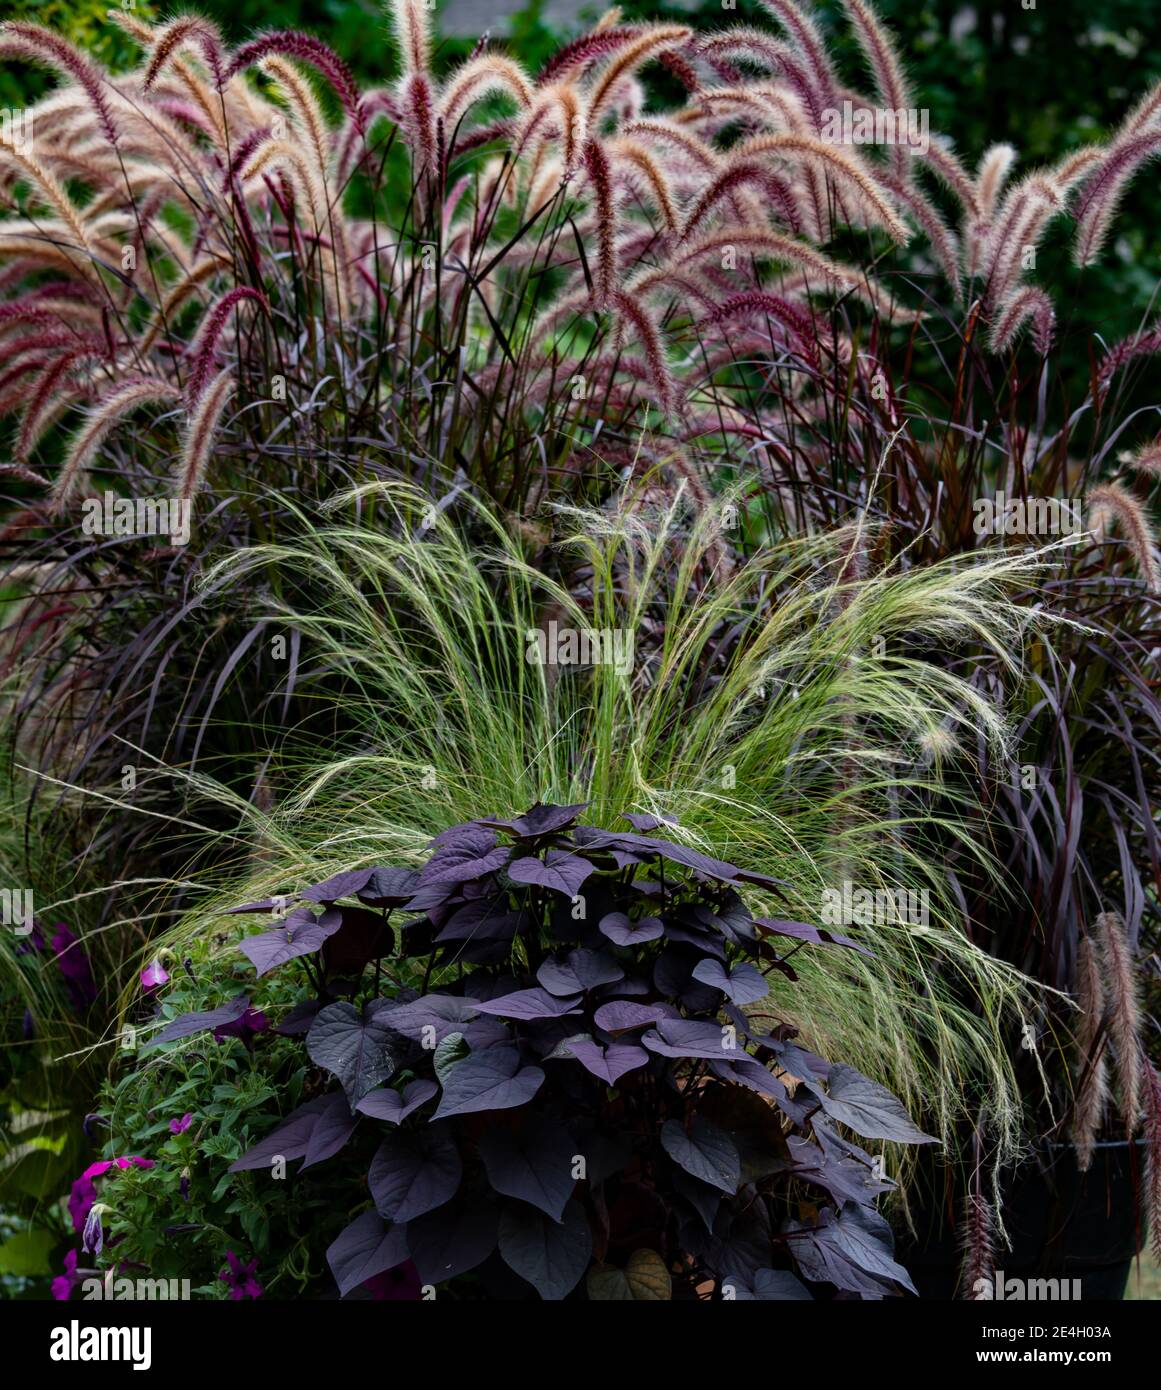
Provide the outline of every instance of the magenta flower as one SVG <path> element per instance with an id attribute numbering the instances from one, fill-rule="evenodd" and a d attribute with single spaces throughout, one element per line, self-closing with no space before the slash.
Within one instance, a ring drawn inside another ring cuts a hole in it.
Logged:
<path id="1" fill-rule="evenodd" d="M 51 938 L 47 940 L 39 924 L 35 924 L 32 933 L 17 948 L 18 953 L 49 952 L 54 956 L 56 965 L 64 980 L 71 1005 L 78 1012 L 86 1010 L 95 1002 L 98 993 L 92 970 L 91 961 L 74 932 L 66 924 L 58 923 L 53 930 Z"/>
<path id="2" fill-rule="evenodd" d="M 79 1255 L 78 1251 L 72 1250 L 66 1255 L 64 1261 L 64 1273 L 52 1280 L 51 1289 L 52 1297 L 59 1301 L 66 1301 L 70 1298 L 73 1286 L 79 1281 L 76 1271 Z"/>
<path id="3" fill-rule="evenodd" d="M 170 977 L 159 961 L 155 960 L 140 972 L 140 982 L 143 990 L 150 991 L 167 983 Z"/>
<path id="4" fill-rule="evenodd" d="M 102 1176 L 113 1167 L 123 1170 L 131 1167 L 150 1168 L 155 1166 L 154 1161 L 136 1156 L 124 1156 L 111 1160 L 103 1160 L 92 1163 L 73 1184 L 68 1202 L 69 1213 L 75 1231 L 82 1232 L 96 1198 L 94 1179 Z"/>
<path id="5" fill-rule="evenodd" d="M 255 1299 L 262 1295 L 263 1289 L 254 1276 L 258 1264 L 257 1257 L 244 1265 L 231 1249 L 227 1254 L 229 1268 L 221 1270 L 218 1277 L 230 1286 L 229 1297 L 233 1300 L 240 1300 L 244 1297 Z"/>
<path id="6" fill-rule="evenodd" d="M 73 1183 L 68 1203 L 69 1214 L 75 1231 L 79 1233 L 83 1230 L 89 1212 L 96 1199 L 96 1189 L 91 1179 L 83 1177 Z"/>
<path id="7" fill-rule="evenodd" d="M 177 1135 L 186 1131 L 192 1122 L 192 1113 L 187 1112 L 179 1119 L 171 1119 L 169 1122 L 169 1128 L 172 1134 Z"/>

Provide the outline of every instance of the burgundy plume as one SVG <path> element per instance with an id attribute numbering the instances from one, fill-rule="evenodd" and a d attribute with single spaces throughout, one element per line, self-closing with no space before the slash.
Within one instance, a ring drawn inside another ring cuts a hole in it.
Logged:
<path id="1" fill-rule="evenodd" d="M 360 132 L 365 131 L 365 118 L 358 86 L 348 66 L 329 46 L 311 35 L 299 31 L 287 30 L 264 34 L 237 49 L 225 74 L 226 80 L 271 54 L 277 54 L 311 64 L 324 74 L 335 90 L 346 113 Z"/>
<path id="2" fill-rule="evenodd" d="M 197 402 L 214 373 L 215 355 L 218 342 L 231 313 L 238 304 L 246 300 L 252 300 L 268 312 L 269 306 L 265 296 L 258 291 L 249 287 L 238 287 L 225 294 L 213 307 L 203 324 L 194 345 L 197 350 L 187 387 L 187 397 L 191 406 Z"/>

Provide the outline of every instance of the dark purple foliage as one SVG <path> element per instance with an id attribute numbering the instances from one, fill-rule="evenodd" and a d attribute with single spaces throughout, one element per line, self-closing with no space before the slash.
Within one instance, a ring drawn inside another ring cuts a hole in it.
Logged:
<path id="1" fill-rule="evenodd" d="M 523 816 L 482 818 L 437 835 L 422 869 L 374 868 L 336 876 L 306 892 L 290 917 L 242 943 L 261 973 L 285 961 L 309 973 L 319 992 L 294 1010 L 308 1023 L 306 1055 L 339 1086 L 301 1106 L 232 1166 L 261 1173 L 275 1156 L 316 1164 L 346 1151 L 354 1217 L 326 1252 L 341 1296 L 417 1298 L 427 1285 L 472 1297 L 604 1298 L 635 1251 L 650 1250 L 665 1263 L 677 1298 L 709 1287 L 722 1299 L 880 1298 L 910 1289 L 874 1200 L 891 1187 L 868 1154 L 839 1130 L 904 1144 L 930 1142 L 884 1087 L 797 1044 L 793 1027 L 776 1021 L 777 995 L 796 979 L 768 938 L 793 937 L 797 947 L 858 944 L 812 925 L 753 915 L 739 888 L 747 883 L 775 895 L 778 882 L 649 833 L 663 822 L 634 813 L 624 834 L 574 824 L 584 806 L 537 806 Z M 220 1010 L 171 1023 L 160 1039 L 231 1025 Z M 310 905 L 355 897 L 367 906 L 330 908 L 318 918 Z M 233 1019 L 253 1011 L 242 998 L 223 1008 Z M 392 932 L 386 917 L 400 908 L 413 915 Z M 745 1012 L 761 1000 L 760 1024 Z"/>

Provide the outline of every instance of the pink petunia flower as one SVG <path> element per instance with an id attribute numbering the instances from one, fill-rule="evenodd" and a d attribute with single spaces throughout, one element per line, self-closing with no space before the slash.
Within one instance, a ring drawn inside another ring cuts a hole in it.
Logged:
<path id="1" fill-rule="evenodd" d="M 140 974 L 140 982 L 143 990 L 147 992 L 167 983 L 170 977 L 159 961 L 155 959 L 152 963 L 143 969 Z"/>

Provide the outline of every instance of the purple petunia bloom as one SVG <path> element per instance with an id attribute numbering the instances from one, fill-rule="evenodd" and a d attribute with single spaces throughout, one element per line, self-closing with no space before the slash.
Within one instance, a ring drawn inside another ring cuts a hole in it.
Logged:
<path id="1" fill-rule="evenodd" d="M 75 1231 L 79 1232 L 83 1229 L 90 1210 L 96 1199 L 96 1189 L 91 1179 L 82 1177 L 73 1183 L 68 1203 L 69 1214 Z"/>
<path id="2" fill-rule="evenodd" d="M 159 961 L 156 959 L 140 972 L 140 982 L 143 990 L 148 992 L 161 986 L 168 982 L 170 977 Z"/>
<path id="3" fill-rule="evenodd" d="M 227 1254 L 229 1268 L 221 1270 L 218 1277 L 230 1286 L 230 1299 L 239 1300 L 245 1297 L 256 1299 L 262 1295 L 263 1289 L 254 1276 L 258 1264 L 257 1257 L 244 1265 L 231 1249 Z"/>
<path id="4" fill-rule="evenodd" d="M 213 1030 L 214 1040 L 220 1042 L 229 1037 L 239 1037 L 249 1050 L 252 1046 L 253 1037 L 269 1027 L 266 1015 L 260 1010 L 249 1006 L 238 1018 L 220 1025 Z"/>
<path id="5" fill-rule="evenodd" d="M 85 1253 L 96 1255 L 100 1253 L 104 1246 L 104 1234 L 98 1208 L 95 1204 L 86 1216 L 82 1237 L 82 1248 Z"/>
<path id="6" fill-rule="evenodd" d="M 59 1301 L 66 1301 L 70 1298 L 73 1287 L 79 1281 L 76 1273 L 79 1251 L 74 1250 L 67 1253 L 64 1260 L 64 1273 L 52 1280 L 51 1289 L 52 1297 Z"/>
<path id="7" fill-rule="evenodd" d="M 187 1112 L 179 1119 L 171 1119 L 169 1122 L 169 1128 L 172 1134 L 177 1135 L 186 1131 L 192 1122 L 192 1112 Z"/>
<path id="8" fill-rule="evenodd" d="M 96 1000 L 98 991 L 93 975 L 91 961 L 74 932 L 66 924 L 58 923 L 54 929 L 51 938 L 47 940 L 39 924 L 35 924 L 31 933 L 17 948 L 17 954 L 29 954 L 35 952 L 51 952 L 65 982 L 70 1002 L 77 1011 L 87 1010 Z M 29 1014 L 26 1026 L 32 1021 Z"/>
<path id="9" fill-rule="evenodd" d="M 79 943 L 79 938 L 64 924 L 57 924 L 49 946 L 55 955 L 72 1003 L 78 1011 L 86 1009 L 94 1003 L 97 997 L 97 988 L 93 975 L 90 959 Z"/>
<path id="10" fill-rule="evenodd" d="M 124 1156 L 111 1160 L 102 1160 L 92 1163 L 73 1184 L 68 1202 L 68 1210 L 75 1230 L 80 1233 L 85 1227 L 88 1216 L 96 1198 L 95 1178 L 103 1176 L 110 1168 L 127 1169 L 131 1167 L 150 1168 L 155 1166 L 154 1161 L 136 1156 Z"/>

